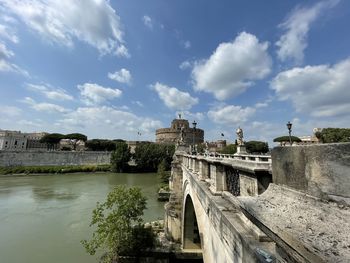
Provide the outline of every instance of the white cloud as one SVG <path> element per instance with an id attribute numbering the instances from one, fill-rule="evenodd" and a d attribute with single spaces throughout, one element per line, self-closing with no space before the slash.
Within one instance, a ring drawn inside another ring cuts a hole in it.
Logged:
<path id="1" fill-rule="evenodd" d="M 6 25 L 0 24 L 0 37 L 8 40 L 14 43 L 18 43 L 19 41 L 19 40 L 13 29 Z"/>
<path id="2" fill-rule="evenodd" d="M 269 96 L 265 101 L 256 103 L 255 106 L 255 108 L 261 108 L 268 107 L 271 102 L 273 101 L 273 97 L 271 96 Z"/>
<path id="3" fill-rule="evenodd" d="M 219 106 L 208 111 L 208 118 L 212 121 L 216 123 L 221 124 L 233 126 L 236 126 L 245 122 L 251 117 L 253 116 L 256 110 L 254 108 L 248 107 L 244 108 L 240 106 L 230 105 L 226 105 L 228 106 Z"/>
<path id="4" fill-rule="evenodd" d="M 0 104 L 0 110 L 1 114 L 9 117 L 15 117 L 21 115 L 22 110 L 19 108 L 12 106 L 1 106 Z"/>
<path id="5" fill-rule="evenodd" d="M 128 51 L 128 49 L 124 46 L 126 45 L 120 45 L 116 50 L 116 52 L 114 54 L 120 57 L 123 57 L 130 58 L 131 56 Z"/>
<path id="6" fill-rule="evenodd" d="M 182 41 L 181 43 L 185 49 L 190 49 L 191 47 L 191 42 L 187 40 L 186 41 Z"/>
<path id="7" fill-rule="evenodd" d="M 65 115 L 64 118 L 57 122 L 57 126 L 70 131 L 76 131 L 86 133 L 87 131 L 90 138 L 101 138 L 101 130 L 104 130 L 103 137 L 114 139 L 119 138 L 135 140 L 138 132 L 142 132 L 142 138 L 136 138 L 139 139 L 145 139 L 145 138 L 154 140 L 155 129 L 162 127 L 162 125 L 160 121 L 145 117 L 140 117 L 127 111 L 121 110 L 106 106 L 100 107 L 81 107 Z M 134 139 L 132 134 L 136 134 Z"/>
<path id="8" fill-rule="evenodd" d="M 151 18 L 152 17 L 147 16 L 149 15 L 144 15 L 142 18 L 142 20 L 145 26 L 149 28 L 149 29 L 153 29 L 153 22 Z"/>
<path id="9" fill-rule="evenodd" d="M 15 15 L 23 21 L 26 25 L 39 34 L 45 39 L 53 43 L 58 43 L 65 46 L 72 47 L 75 38 L 85 42 L 99 50 L 100 54 L 113 54 L 125 56 L 129 53 L 124 45 L 123 34 L 119 17 L 108 1 L 100 0 L 62 0 L 58 1 L 54 0 L 0 0 L 0 4 L 4 7 L 8 15 Z"/>
<path id="10" fill-rule="evenodd" d="M 245 91 L 249 86 L 253 85 L 253 80 L 261 79 L 265 77 L 270 73 L 272 62 L 270 57 L 267 52 L 268 46 L 268 42 L 260 43 L 254 35 L 244 32 L 238 35 L 234 41 L 227 43 L 221 43 L 210 57 L 209 59 L 195 62 L 192 72 L 192 76 L 194 83 L 194 89 L 198 91 L 203 91 L 212 93 L 218 100 L 224 100 L 237 95 Z"/>
<path id="11" fill-rule="evenodd" d="M 257 108 L 263 108 L 268 106 L 268 103 L 264 102 L 260 103 L 256 103 L 255 106 Z"/>
<path id="12" fill-rule="evenodd" d="M 0 71 L 5 72 L 11 72 L 18 73 L 24 76 L 29 77 L 29 73 L 21 68 L 15 64 L 9 62 L 3 59 L 0 59 Z"/>
<path id="13" fill-rule="evenodd" d="M 19 120 L 18 123 L 19 125 L 27 127 L 29 126 L 37 128 L 38 127 L 42 127 L 43 123 L 42 121 L 37 121 L 27 120 L 21 119 L 23 120 Z"/>
<path id="14" fill-rule="evenodd" d="M 36 101 L 29 97 L 26 97 L 25 99 L 20 102 L 22 102 L 32 106 L 30 107 L 37 111 L 51 113 L 65 113 L 69 111 L 63 107 L 55 104 L 47 103 L 37 103 Z"/>
<path id="15" fill-rule="evenodd" d="M 188 110 L 194 105 L 198 103 L 198 98 L 191 97 L 190 93 L 184 92 L 183 92 L 174 87 L 170 87 L 161 83 L 157 82 L 156 84 L 150 86 L 158 93 L 159 98 L 164 102 L 164 104 L 169 108 L 175 110 Z"/>
<path id="16" fill-rule="evenodd" d="M 14 55 L 13 51 L 12 51 L 8 49 L 7 48 L 5 44 L 0 42 L 0 59 L 7 59 L 13 57 Z"/>
<path id="17" fill-rule="evenodd" d="M 87 105 L 91 105 L 98 104 L 105 102 L 105 101 L 120 97 L 122 95 L 122 91 L 118 89 L 113 89 L 108 87 L 104 87 L 97 84 L 91 83 L 86 83 L 82 85 L 78 85 L 78 89 L 79 89 L 83 98 L 83 100 Z"/>
<path id="18" fill-rule="evenodd" d="M 350 104 L 350 58 L 349 58 L 332 66 L 328 65 L 308 66 L 302 68 L 298 67 L 279 73 L 271 82 L 271 88 L 275 90 L 278 97 L 282 100 L 291 100 L 297 111 L 306 114 L 310 114 L 315 117 L 329 117 L 344 114 L 349 114 Z"/>
<path id="19" fill-rule="evenodd" d="M 5 72 L 13 72 L 21 74 L 28 77 L 29 76 L 28 72 L 24 70 L 15 64 L 12 63 L 8 61 L 11 58 L 15 55 L 13 51 L 9 50 L 5 44 L 1 42 L 0 43 L 0 71 Z"/>
<path id="20" fill-rule="evenodd" d="M 290 58 L 295 60 L 295 62 L 300 63 L 303 61 L 304 55 L 304 51 L 307 46 L 307 41 L 308 33 L 310 29 L 310 25 L 325 11 L 331 8 L 337 4 L 340 0 L 330 0 L 326 1 L 322 1 L 310 7 L 296 8 L 280 26 L 285 32 L 275 44 L 280 48 L 277 52 L 278 56 L 280 60 L 285 61 Z"/>
<path id="21" fill-rule="evenodd" d="M 132 80 L 131 72 L 124 68 L 120 69 L 122 70 L 117 71 L 114 73 L 108 73 L 108 77 L 111 79 L 121 83 L 125 83 L 130 85 Z"/>
<path id="22" fill-rule="evenodd" d="M 61 89 L 56 89 L 51 87 L 47 85 L 43 85 L 27 84 L 27 88 L 30 90 L 38 92 L 50 99 L 57 100 L 73 100 L 73 97 L 66 92 L 65 90 Z"/>
<path id="23" fill-rule="evenodd" d="M 138 105 L 140 107 L 144 107 L 144 104 L 140 101 L 132 101 L 132 103 Z"/>
<path id="24" fill-rule="evenodd" d="M 185 60 L 187 61 L 183 61 L 179 66 L 179 67 L 181 70 L 185 70 L 191 68 L 192 68 L 193 64 L 189 61 Z"/>

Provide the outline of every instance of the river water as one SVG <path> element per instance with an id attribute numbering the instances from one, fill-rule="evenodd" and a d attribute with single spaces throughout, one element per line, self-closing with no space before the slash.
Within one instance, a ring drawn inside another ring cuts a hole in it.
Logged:
<path id="1" fill-rule="evenodd" d="M 114 186 L 122 184 L 130 186 L 140 186 L 148 200 L 144 218 L 147 221 L 163 218 L 164 203 L 158 202 L 156 193 L 158 181 L 156 174 L 75 174 L 16 177 L 8 176 L 0 177 L 0 263 L 75 263 L 82 262 L 87 263 L 98 262 L 97 257 L 88 255 L 80 243 L 80 239 L 90 239 L 92 230 L 89 226 L 92 212 L 96 205 L 97 201 L 103 202 L 108 192 L 112 190 Z"/>

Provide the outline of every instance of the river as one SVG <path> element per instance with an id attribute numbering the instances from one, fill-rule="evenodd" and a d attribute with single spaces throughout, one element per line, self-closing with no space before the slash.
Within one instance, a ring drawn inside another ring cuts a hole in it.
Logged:
<path id="1" fill-rule="evenodd" d="M 80 243 L 80 240 L 90 238 L 92 230 L 89 226 L 92 212 L 96 205 L 96 201 L 104 201 L 108 192 L 112 190 L 114 186 L 122 184 L 130 186 L 140 186 L 148 200 L 144 218 L 147 221 L 163 218 L 164 203 L 158 202 L 156 194 L 158 181 L 156 174 L 119 174 L 106 173 L 102 174 L 73 174 L 13 177 L 9 176 L 0 177 L 0 263 L 77 263 L 81 262 L 88 263 L 98 262 L 97 257 L 88 255 Z"/>

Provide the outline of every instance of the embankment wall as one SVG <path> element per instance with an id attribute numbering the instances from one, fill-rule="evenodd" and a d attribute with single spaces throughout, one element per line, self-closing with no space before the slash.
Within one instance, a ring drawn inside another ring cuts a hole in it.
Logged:
<path id="1" fill-rule="evenodd" d="M 94 152 L 90 151 L 80 152 L 73 152 L 51 151 L 52 152 L 44 151 L 0 151 L 0 167 L 21 166 L 38 166 L 71 165 L 95 165 L 110 164 L 111 152 Z"/>

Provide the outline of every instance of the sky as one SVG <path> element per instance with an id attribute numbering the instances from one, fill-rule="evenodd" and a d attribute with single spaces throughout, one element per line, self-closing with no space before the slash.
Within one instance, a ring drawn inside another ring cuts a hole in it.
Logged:
<path id="1" fill-rule="evenodd" d="M 344 0 L 303 1 L 291 0 L 244 0 L 238 1 L 178 0 L 174 1 L 154 0 L 145 1 L 127 0 L 0 0 L 0 129 L 19 130 L 23 132 L 46 131 L 66 134 L 75 132 L 84 133 L 91 139 L 96 138 L 136 140 L 155 140 L 155 129 L 168 126 L 180 114 L 191 123 L 195 120 L 198 128 L 205 129 L 205 140 L 211 141 L 221 139 L 234 141 L 237 127 L 243 128 L 245 140 L 259 140 L 271 142 L 275 137 L 289 134 L 285 124 L 289 121 L 293 123 L 292 134 L 298 136 L 311 135 L 313 128 L 339 127 L 350 128 L 350 1 Z"/>

